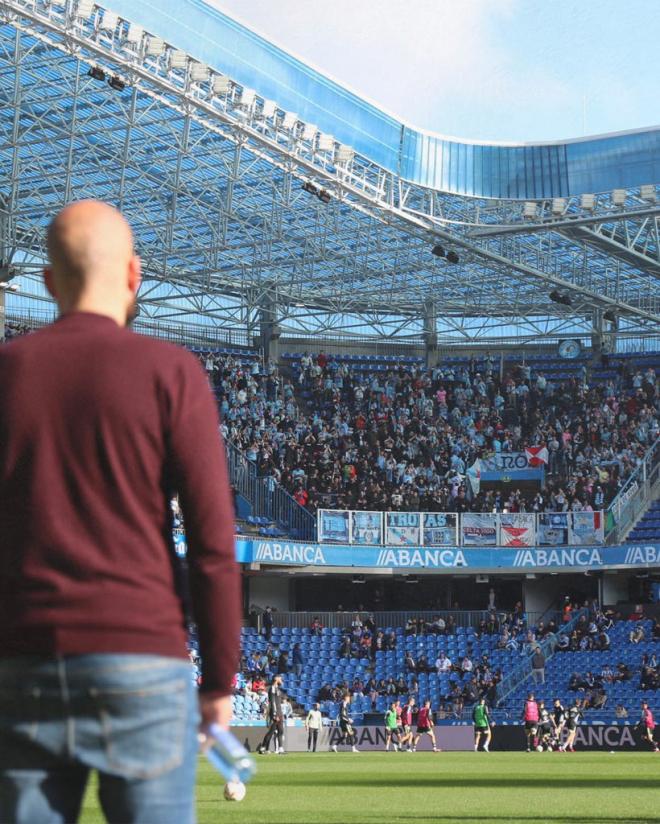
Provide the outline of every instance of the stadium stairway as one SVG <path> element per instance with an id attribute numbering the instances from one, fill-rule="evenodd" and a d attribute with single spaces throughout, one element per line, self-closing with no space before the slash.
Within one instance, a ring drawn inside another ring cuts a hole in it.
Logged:
<path id="1" fill-rule="evenodd" d="M 627 535 L 626 541 L 635 543 L 646 542 L 660 542 L 660 499 L 656 499 L 650 504 L 649 508 L 645 511 L 640 519 Z"/>
<path id="2" fill-rule="evenodd" d="M 619 663 L 627 664 L 632 673 L 631 680 L 603 685 L 607 696 L 607 702 L 602 710 L 586 710 L 585 719 L 592 722 L 613 723 L 617 721 L 615 710 L 617 704 L 625 705 L 630 719 L 637 720 L 641 700 L 648 700 L 654 710 L 656 692 L 640 690 L 640 666 L 642 655 L 660 654 L 660 644 L 652 639 L 653 622 L 645 619 L 642 623 L 646 640 L 636 644 L 630 642 L 629 633 L 636 624 L 630 621 L 619 621 L 608 633 L 611 643 L 608 651 L 558 652 L 547 663 L 545 670 L 545 684 L 536 684 L 530 679 L 518 686 L 505 700 L 502 707 L 513 720 L 520 717 L 524 700 L 529 692 L 534 692 L 537 699 L 543 699 L 548 708 L 555 698 L 559 698 L 564 706 L 573 702 L 576 697 L 581 697 L 583 693 L 569 690 L 569 681 L 573 673 L 583 674 L 590 672 L 599 677 L 603 668 L 607 664 L 614 670 Z"/>

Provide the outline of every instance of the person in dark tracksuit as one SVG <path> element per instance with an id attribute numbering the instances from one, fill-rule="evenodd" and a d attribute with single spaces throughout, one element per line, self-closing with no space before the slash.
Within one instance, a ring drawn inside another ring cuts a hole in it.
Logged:
<path id="1" fill-rule="evenodd" d="M 350 716 L 350 704 L 351 698 L 349 694 L 345 694 L 340 705 L 338 722 L 339 720 L 340 734 L 341 732 L 339 743 L 352 746 L 352 752 L 358 752 L 354 730 L 352 725 L 353 720 Z M 332 751 L 338 752 L 336 744 L 332 746 Z"/>
<path id="2" fill-rule="evenodd" d="M 268 753 L 271 740 L 275 735 L 276 742 L 275 747 L 275 751 L 278 755 L 284 753 L 283 742 L 284 733 L 281 692 L 282 680 L 282 675 L 276 675 L 268 691 L 268 716 L 269 726 L 265 736 L 261 744 L 256 750 L 261 754 Z"/>

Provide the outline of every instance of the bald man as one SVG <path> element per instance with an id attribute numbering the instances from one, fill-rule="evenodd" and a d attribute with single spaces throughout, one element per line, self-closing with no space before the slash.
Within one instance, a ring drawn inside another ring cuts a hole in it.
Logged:
<path id="1" fill-rule="evenodd" d="M 0 348 L 0 794 L 0 822 L 76 822 L 90 769 L 98 770 L 100 802 L 108 821 L 186 824 L 193 821 L 198 723 L 229 725 L 231 681 L 237 665 L 240 611 L 239 576 L 234 558 L 233 514 L 216 406 L 197 360 L 185 350 L 128 331 L 140 282 L 140 260 L 134 255 L 131 229 L 117 210 L 96 201 L 72 203 L 55 217 L 48 231 L 49 265 L 44 280 L 60 311 L 59 319 L 50 326 Z M 186 650 L 186 627 L 169 500 L 178 493 L 187 529 L 189 580 L 203 663 L 202 689 L 198 699 Z"/>

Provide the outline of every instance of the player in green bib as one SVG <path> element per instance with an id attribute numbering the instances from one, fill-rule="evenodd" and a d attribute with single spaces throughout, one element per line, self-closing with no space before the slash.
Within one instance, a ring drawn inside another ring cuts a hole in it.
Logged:
<path id="1" fill-rule="evenodd" d="M 489 745 L 491 738 L 491 724 L 488 707 L 485 702 L 485 700 L 482 696 L 474 707 L 472 715 L 475 737 L 474 752 L 478 751 L 480 742 L 483 736 L 483 751 L 489 752 Z"/>
<path id="2" fill-rule="evenodd" d="M 389 751 L 390 745 L 391 743 L 396 752 L 399 748 L 398 743 L 393 741 L 393 736 L 397 736 L 398 740 L 398 722 L 396 708 L 396 703 L 392 703 L 384 716 L 386 738 L 385 751 Z"/>

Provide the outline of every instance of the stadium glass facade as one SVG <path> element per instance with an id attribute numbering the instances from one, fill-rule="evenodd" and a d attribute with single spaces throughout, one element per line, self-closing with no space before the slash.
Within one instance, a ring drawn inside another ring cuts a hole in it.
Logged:
<path id="1" fill-rule="evenodd" d="M 410 181 L 447 192 L 478 197 L 524 199 L 552 198 L 644 185 L 660 180 L 660 128 L 545 144 L 488 144 L 448 138 L 419 130 L 386 113 L 311 68 L 201 0 L 113 0 L 112 9 L 158 33 L 170 43 L 221 69 L 246 87 L 254 88 L 318 127 L 385 168 Z"/>

